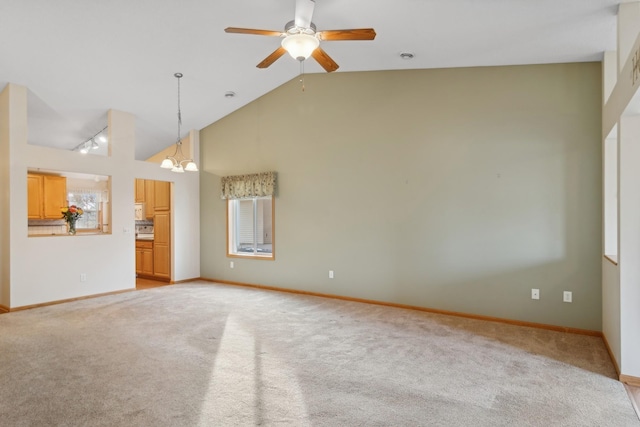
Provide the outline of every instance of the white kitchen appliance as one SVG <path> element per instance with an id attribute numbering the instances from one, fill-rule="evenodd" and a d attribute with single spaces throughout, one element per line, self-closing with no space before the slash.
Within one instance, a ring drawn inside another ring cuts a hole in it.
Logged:
<path id="1" fill-rule="evenodd" d="M 145 220 L 146 218 L 145 205 L 144 203 L 135 203 L 135 220 Z"/>
<path id="2" fill-rule="evenodd" d="M 139 226 L 136 226 L 136 239 L 141 240 L 153 240 L 154 238 L 154 226 L 152 225 L 143 225 Z"/>

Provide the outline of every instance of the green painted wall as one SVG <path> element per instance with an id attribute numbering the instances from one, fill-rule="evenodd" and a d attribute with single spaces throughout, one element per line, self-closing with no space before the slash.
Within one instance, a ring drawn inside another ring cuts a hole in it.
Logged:
<path id="1" fill-rule="evenodd" d="M 296 78 L 201 131 L 201 277 L 273 286 L 593 330 L 601 330 L 601 74 L 600 63 L 567 64 L 306 75 L 304 93 Z M 278 193 L 276 198 L 275 261 L 236 259 L 232 270 L 225 252 L 226 230 L 225 202 L 220 199 L 220 176 L 269 171 L 278 171 Z M 562 303 L 563 290 L 573 291 L 573 304 Z M 530 288 L 540 288 L 541 300 L 532 301 Z M 328 270 L 335 270 L 335 279 L 328 279 Z"/>

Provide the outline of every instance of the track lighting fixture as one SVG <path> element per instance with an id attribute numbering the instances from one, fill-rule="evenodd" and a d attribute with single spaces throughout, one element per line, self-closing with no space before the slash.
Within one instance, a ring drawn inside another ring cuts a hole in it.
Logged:
<path id="1" fill-rule="evenodd" d="M 100 148 L 100 147 L 97 141 L 103 143 L 107 142 L 107 137 L 104 132 L 107 130 L 108 126 L 106 126 L 94 135 L 88 139 L 79 144 L 71 150 L 74 151 L 78 151 L 83 154 L 87 154 L 91 149 L 96 150 Z"/>

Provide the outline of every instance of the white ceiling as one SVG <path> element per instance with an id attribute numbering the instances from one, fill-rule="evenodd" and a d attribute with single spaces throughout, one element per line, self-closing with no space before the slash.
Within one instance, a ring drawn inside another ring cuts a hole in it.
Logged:
<path id="1" fill-rule="evenodd" d="M 255 66 L 278 47 L 280 38 L 224 33 L 227 26 L 256 28 L 281 31 L 294 14 L 295 0 L 236 0 L 230 1 L 176 0 L 0 0 L 0 89 L 9 81 L 29 88 L 29 143 L 71 149 L 106 126 L 106 111 L 111 108 L 137 115 L 136 159 L 145 159 L 175 142 L 177 134 L 177 84 L 174 72 L 184 73 L 181 83 L 182 137 L 190 129 L 201 129 L 297 76 L 301 69 L 295 60 L 285 55 L 266 70 Z M 340 65 L 339 72 L 595 61 L 600 61 L 605 50 L 615 50 L 617 0 L 317 0 L 313 20 L 319 30 L 373 27 L 378 34 L 374 41 L 325 41 L 320 45 Z M 305 73 L 325 72 L 312 59 L 305 61 Z M 403 50 L 416 55 L 410 62 L 399 57 Z M 229 90 L 237 93 L 231 100 L 223 95 Z"/>

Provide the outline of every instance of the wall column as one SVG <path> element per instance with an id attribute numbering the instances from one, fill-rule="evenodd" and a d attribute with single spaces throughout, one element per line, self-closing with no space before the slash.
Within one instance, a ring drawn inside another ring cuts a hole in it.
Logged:
<path id="1" fill-rule="evenodd" d="M 619 123 L 619 240 L 620 296 L 620 324 L 621 354 L 620 367 L 622 376 L 632 376 L 640 379 L 640 340 L 638 334 L 640 327 L 640 197 L 638 193 L 640 186 L 640 168 L 637 167 L 640 156 L 640 116 L 622 116 Z"/>
<path id="2" fill-rule="evenodd" d="M 15 196 L 15 191 L 23 190 L 26 194 L 26 170 L 15 166 L 15 159 L 22 155 L 27 142 L 27 91 L 26 87 L 9 83 L 0 94 L 0 201 L 2 206 L 11 208 L 21 214 L 26 207 L 26 203 L 22 203 Z M 27 215 L 9 214 L 8 209 L 3 209 L 0 213 L 0 309 L 8 309 L 11 305 L 12 269 L 13 261 L 11 257 L 11 244 L 18 229 L 23 230 L 19 225 L 22 221 L 26 229 Z"/>
<path id="3" fill-rule="evenodd" d="M 8 84 L 0 94 L 0 206 L 10 206 L 9 202 L 10 186 L 9 174 L 10 136 L 10 121 L 11 117 L 10 110 L 10 87 Z M 8 309 L 10 305 L 10 240 L 9 236 L 10 228 L 10 216 L 5 208 L 0 211 L 0 311 Z"/>

